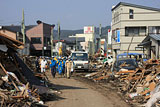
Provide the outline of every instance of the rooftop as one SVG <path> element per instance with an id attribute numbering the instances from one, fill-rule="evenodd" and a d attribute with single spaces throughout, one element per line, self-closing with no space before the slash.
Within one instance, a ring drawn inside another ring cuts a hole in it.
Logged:
<path id="1" fill-rule="evenodd" d="M 2 26 L 2 29 L 5 29 L 16 33 L 17 32 L 21 32 L 21 26 L 19 25 L 15 26 L 14 25 L 10 26 Z M 28 30 L 35 26 L 36 25 L 28 25 L 30 26 L 25 26 L 25 30 Z"/>
<path id="2" fill-rule="evenodd" d="M 160 9 L 158 8 L 156 8 L 145 6 L 133 4 L 124 2 L 121 2 L 119 3 L 115 6 L 112 8 L 112 11 L 118 7 L 118 6 L 122 5 L 127 6 L 140 8 L 149 10 L 160 11 Z"/>
<path id="3" fill-rule="evenodd" d="M 145 39 L 139 44 L 137 45 L 140 46 L 144 46 L 151 43 L 150 38 L 152 38 L 157 41 L 160 41 L 160 34 L 152 34 L 150 35 L 145 37 Z"/>

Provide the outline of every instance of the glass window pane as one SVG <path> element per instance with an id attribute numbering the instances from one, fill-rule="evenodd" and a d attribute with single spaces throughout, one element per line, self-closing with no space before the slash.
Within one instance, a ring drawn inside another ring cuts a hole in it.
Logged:
<path id="1" fill-rule="evenodd" d="M 133 15 L 134 13 L 133 9 L 129 9 L 129 19 L 133 19 Z"/>
<path id="2" fill-rule="evenodd" d="M 41 37 L 32 37 L 31 39 L 31 43 L 34 44 L 41 44 L 41 42 L 42 44 Z"/>

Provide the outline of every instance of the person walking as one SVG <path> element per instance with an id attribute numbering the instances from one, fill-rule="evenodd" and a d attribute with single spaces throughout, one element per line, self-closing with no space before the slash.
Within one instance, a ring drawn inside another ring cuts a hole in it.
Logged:
<path id="1" fill-rule="evenodd" d="M 36 72 L 40 72 L 40 67 L 39 62 L 39 58 L 37 57 L 35 62 L 36 68 Z"/>
<path id="2" fill-rule="evenodd" d="M 71 71 L 73 68 L 73 62 L 70 57 L 69 57 L 65 64 L 66 70 L 65 68 L 66 72 L 66 77 L 69 79 L 71 76 Z"/>
<path id="3" fill-rule="evenodd" d="M 41 61 L 41 73 L 44 73 L 45 71 L 45 69 L 47 65 L 47 62 L 44 57 Z"/>
<path id="4" fill-rule="evenodd" d="M 57 63 L 56 65 L 57 61 L 57 59 L 56 61 L 54 57 L 53 56 L 50 64 L 51 73 L 53 77 L 54 78 L 55 78 L 56 72 L 56 67 Z"/>
<path id="5" fill-rule="evenodd" d="M 58 64 L 58 69 L 59 75 L 62 75 L 63 69 L 63 62 L 62 58 L 60 58 Z"/>
<path id="6" fill-rule="evenodd" d="M 61 59 L 63 59 L 63 71 L 62 71 L 65 77 L 65 68 L 66 58 L 65 57 Z"/>

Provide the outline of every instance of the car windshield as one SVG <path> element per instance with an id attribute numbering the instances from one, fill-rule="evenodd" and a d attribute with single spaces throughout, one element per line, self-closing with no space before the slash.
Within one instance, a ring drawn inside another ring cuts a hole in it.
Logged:
<path id="1" fill-rule="evenodd" d="M 119 60 L 118 62 L 118 66 L 123 65 L 121 64 L 125 64 L 131 66 L 136 66 L 136 62 L 132 59 L 133 60 L 129 59 L 126 59 L 128 60 Z"/>
<path id="2" fill-rule="evenodd" d="M 86 53 L 72 53 L 72 59 L 75 60 L 85 60 L 83 61 L 88 60 L 88 54 Z"/>

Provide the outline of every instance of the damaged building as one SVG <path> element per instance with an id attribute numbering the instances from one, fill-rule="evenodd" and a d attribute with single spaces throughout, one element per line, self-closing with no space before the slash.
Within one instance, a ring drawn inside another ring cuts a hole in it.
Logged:
<path id="1" fill-rule="evenodd" d="M 17 51 L 15 50 L 19 49 L 23 49 L 24 47 L 23 43 L 8 36 L 0 33 L 0 100 L 1 102 L 0 103 L 1 107 L 12 106 L 23 106 L 25 105 L 27 107 L 31 106 L 35 106 L 35 103 L 39 103 L 40 100 L 41 102 L 40 95 L 40 94 L 45 93 L 46 93 L 48 89 L 45 87 L 44 86 L 44 85 L 34 74 L 30 69 L 18 55 Z"/>

